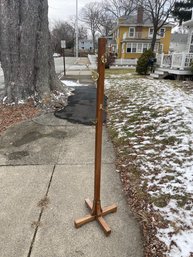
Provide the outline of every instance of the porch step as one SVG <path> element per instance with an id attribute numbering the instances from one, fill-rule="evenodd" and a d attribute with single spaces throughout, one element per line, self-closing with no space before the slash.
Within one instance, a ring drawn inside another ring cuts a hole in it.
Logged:
<path id="1" fill-rule="evenodd" d="M 150 77 L 155 78 L 153 79 L 158 79 L 159 78 L 159 74 L 154 73 L 150 73 Z"/>
<path id="2" fill-rule="evenodd" d="M 155 74 L 162 75 L 164 75 L 165 72 L 160 70 L 155 70 Z"/>
<path id="3" fill-rule="evenodd" d="M 161 79 L 165 78 L 168 74 L 168 71 L 164 70 L 160 69 L 162 68 L 157 68 L 154 73 L 151 73 L 150 76 L 155 79 Z"/>

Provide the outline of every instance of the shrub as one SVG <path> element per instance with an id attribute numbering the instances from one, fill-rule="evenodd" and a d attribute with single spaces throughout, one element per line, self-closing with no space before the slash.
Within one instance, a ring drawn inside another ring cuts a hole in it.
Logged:
<path id="1" fill-rule="evenodd" d="M 136 71 L 138 73 L 142 75 L 146 75 L 150 69 L 151 68 L 150 61 L 149 63 L 150 58 L 155 58 L 155 54 L 153 53 L 151 49 L 147 50 L 140 56 L 140 57 L 137 62 Z"/>
<path id="2" fill-rule="evenodd" d="M 114 63 L 115 59 L 115 55 L 113 53 L 109 53 L 107 56 L 107 61 L 105 65 L 105 68 L 108 69 L 109 69 L 110 66 Z"/>

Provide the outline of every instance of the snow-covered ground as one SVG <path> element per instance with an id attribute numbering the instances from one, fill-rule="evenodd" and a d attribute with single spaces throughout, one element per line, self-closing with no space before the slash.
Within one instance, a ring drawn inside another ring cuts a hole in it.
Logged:
<path id="1" fill-rule="evenodd" d="M 178 82 L 162 80 L 152 80 L 144 78 L 134 77 L 130 75 L 126 80 L 124 74 L 124 78 L 112 76 L 106 80 L 106 90 L 109 97 L 109 125 L 114 131 L 117 137 L 122 143 L 119 154 L 124 153 L 124 148 L 128 148 L 128 144 L 123 144 L 129 140 L 130 150 L 127 157 L 133 156 L 132 160 L 140 171 L 141 187 L 145 185 L 145 187 L 151 199 L 151 204 L 149 204 L 149 210 L 159 212 L 167 225 L 158 227 L 156 236 L 167 245 L 167 257 L 190 257 L 193 252 L 193 91 L 182 89 L 183 82 Z"/>
<path id="2" fill-rule="evenodd" d="M 79 83 L 79 81 L 65 80 L 61 80 L 62 83 L 68 87 L 73 87 L 71 88 L 75 87 L 86 86 L 90 86 L 87 84 L 83 83 Z"/>

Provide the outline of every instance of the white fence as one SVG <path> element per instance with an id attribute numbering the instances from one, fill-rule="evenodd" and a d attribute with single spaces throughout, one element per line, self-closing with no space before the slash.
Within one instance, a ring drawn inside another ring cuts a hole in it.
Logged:
<path id="1" fill-rule="evenodd" d="M 193 54 L 187 53 L 174 53 L 170 54 L 158 54 L 157 57 L 157 64 L 161 67 L 165 68 L 178 69 L 182 70 L 186 69 L 190 69 L 191 65 L 193 61 Z"/>
<path id="2" fill-rule="evenodd" d="M 137 65 L 137 60 L 139 59 L 115 59 L 114 63 L 112 64 L 116 66 L 116 65 L 119 66 L 128 66 Z"/>
<path id="3" fill-rule="evenodd" d="M 137 65 L 137 60 L 139 59 L 115 59 L 115 60 L 112 65 L 115 66 L 130 66 L 135 65 L 133 66 Z M 88 55 L 88 58 L 91 64 L 96 64 L 97 62 L 97 55 Z"/>

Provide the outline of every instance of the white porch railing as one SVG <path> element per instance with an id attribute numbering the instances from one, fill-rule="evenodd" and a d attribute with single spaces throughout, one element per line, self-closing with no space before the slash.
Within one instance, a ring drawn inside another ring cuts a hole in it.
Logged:
<path id="1" fill-rule="evenodd" d="M 182 70 L 186 69 L 190 69 L 191 65 L 191 64 L 193 61 L 193 54 L 187 53 L 173 53 L 171 54 L 158 54 L 157 57 L 157 64 L 161 67 L 165 68 L 178 69 Z"/>

